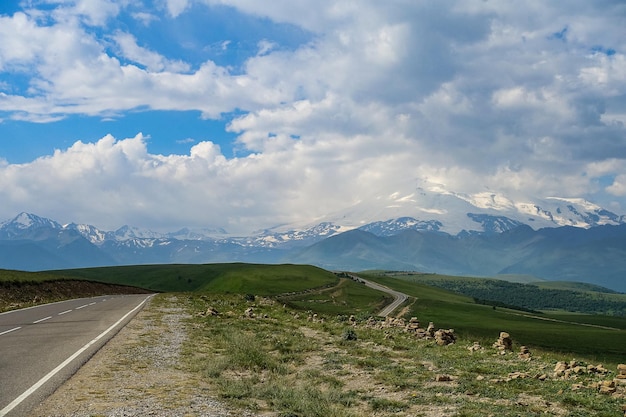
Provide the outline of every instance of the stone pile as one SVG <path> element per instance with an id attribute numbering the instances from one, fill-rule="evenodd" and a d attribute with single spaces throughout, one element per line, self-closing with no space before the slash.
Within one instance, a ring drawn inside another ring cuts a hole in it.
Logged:
<path id="1" fill-rule="evenodd" d="M 416 332 L 420 329 L 419 326 L 419 321 L 416 317 L 412 317 L 409 321 L 409 322 L 410 323 L 406 324 L 405 329 L 410 332 Z"/>
<path id="2" fill-rule="evenodd" d="M 626 364 L 618 364 L 617 368 L 618 372 L 617 377 L 616 375 L 616 380 L 621 381 L 619 385 L 626 385 Z"/>
<path id="3" fill-rule="evenodd" d="M 507 351 L 511 351 L 512 349 L 512 340 L 510 337 L 509 333 L 505 332 L 500 332 L 499 338 L 498 339 L 493 345 L 493 347 L 497 349 L 503 354 Z"/>
<path id="4" fill-rule="evenodd" d="M 604 375 L 610 371 L 601 364 L 595 365 L 589 365 L 585 366 L 581 364 L 574 360 L 573 360 L 569 362 L 559 361 L 555 366 L 553 376 L 555 378 L 567 379 L 571 377 L 575 377 L 582 374 L 595 374 Z"/>
<path id="5" fill-rule="evenodd" d="M 439 346 L 443 346 L 455 343 L 456 339 L 456 336 L 453 329 L 443 330 L 445 329 L 438 329 L 434 334 L 435 341 Z"/>
<path id="6" fill-rule="evenodd" d="M 521 346 L 520 351 L 518 354 L 518 357 L 523 360 L 528 361 L 532 360 L 531 359 L 531 354 L 529 349 L 525 346 Z"/>

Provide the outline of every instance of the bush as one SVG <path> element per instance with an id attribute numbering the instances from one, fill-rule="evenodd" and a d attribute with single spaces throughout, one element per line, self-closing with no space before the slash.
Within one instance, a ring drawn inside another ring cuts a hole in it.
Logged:
<path id="1" fill-rule="evenodd" d="M 345 341 L 353 341 L 358 339 L 356 332 L 351 328 L 348 328 L 344 330 L 342 334 L 342 339 Z"/>

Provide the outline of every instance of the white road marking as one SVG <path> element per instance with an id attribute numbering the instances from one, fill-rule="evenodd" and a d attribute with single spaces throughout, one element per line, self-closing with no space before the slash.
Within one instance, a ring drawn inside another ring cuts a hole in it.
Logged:
<path id="1" fill-rule="evenodd" d="M 52 318 L 52 316 L 50 316 L 34 321 L 33 324 L 41 323 L 42 322 Z"/>
<path id="2" fill-rule="evenodd" d="M 88 304 L 87 304 L 74 308 L 77 310 L 84 308 L 90 305 Z"/>
<path id="3" fill-rule="evenodd" d="M 0 410 L 0 417 L 4 417 L 5 416 L 39 388 L 75 359 L 86 350 L 110 332 L 122 322 L 130 315 L 140 308 L 150 297 L 146 297 L 143 301 L 107 329 L 68 358 L 42 378 L 36 383 L 19 396 L 2 410 Z"/>
<path id="4" fill-rule="evenodd" d="M 72 311 L 71 309 L 69 310 L 68 310 L 58 313 L 58 315 L 63 315 L 68 313 Z"/>
<path id="5" fill-rule="evenodd" d="M 5 332 L 0 332 L 0 336 L 4 335 L 17 330 L 21 329 L 21 327 L 17 327 L 9 330 L 3 331 Z"/>

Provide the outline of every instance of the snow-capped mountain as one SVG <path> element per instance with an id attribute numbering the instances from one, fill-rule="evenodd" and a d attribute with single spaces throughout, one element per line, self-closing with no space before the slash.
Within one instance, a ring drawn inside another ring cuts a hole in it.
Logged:
<path id="1" fill-rule="evenodd" d="M 431 185 L 407 194 L 394 193 L 378 199 L 375 204 L 358 203 L 344 210 L 306 224 L 283 225 L 244 236 L 232 236 L 223 229 L 213 227 L 193 230 L 185 228 L 169 233 L 160 233 L 125 225 L 114 231 L 104 231 L 90 225 L 72 223 L 65 225 L 33 214 L 23 213 L 0 224 L 0 268 L 31 270 L 56 269 L 125 264 L 239 262 L 280 263 L 284 262 L 307 263 L 333 269 L 387 268 L 488 276 L 503 273 L 529 274 L 546 279 L 568 279 L 597 283 L 626 292 L 626 261 L 626 218 L 582 199 L 551 197 L 530 202 L 516 201 L 496 193 L 465 194 L 450 192 L 441 186 Z"/>
<path id="2" fill-rule="evenodd" d="M 94 226 L 82 224 L 71 223 L 64 226 L 65 229 L 74 230 L 82 236 L 92 243 L 97 245 L 102 243 L 106 240 L 109 233 L 100 230 Z"/>
<path id="3" fill-rule="evenodd" d="M 55 221 L 32 214 L 28 213 L 22 212 L 13 219 L 0 223 L 0 239 L 7 239 L 26 238 L 32 236 L 32 232 L 36 230 L 46 229 L 57 230 L 62 230 L 63 228 L 60 224 Z"/>
<path id="4" fill-rule="evenodd" d="M 299 229 L 293 229 L 281 231 L 279 227 L 258 232 L 252 236 L 235 240 L 246 246 L 271 248 L 284 247 L 304 246 L 315 242 L 350 229 L 328 222 L 321 223 Z"/>
<path id="5" fill-rule="evenodd" d="M 321 221 L 337 225 L 345 229 L 356 229 L 375 223 L 406 218 L 432 225 L 438 225 L 438 231 L 454 235 L 463 232 L 483 232 L 498 233 L 521 224 L 527 224 L 536 230 L 547 227 L 555 227 L 570 226 L 586 228 L 604 225 L 616 225 L 626 223 L 626 216 L 616 214 L 597 205 L 580 198 L 549 197 L 530 201 L 521 200 L 517 201 L 494 192 L 485 192 L 474 194 L 467 194 L 448 191 L 444 186 L 435 184 L 422 185 L 407 193 L 395 193 L 377 198 L 375 202 L 360 202 L 338 212 L 325 216 Z M 299 230 L 303 225 L 282 226 L 287 230 Z M 406 228 L 419 229 L 419 225 L 413 224 Z"/>
<path id="6" fill-rule="evenodd" d="M 169 238 L 181 240 L 210 240 L 216 237 L 223 237 L 228 234 L 225 229 L 221 228 L 209 228 L 195 229 L 183 228 L 175 232 L 168 233 L 165 235 Z"/>
<path id="7" fill-rule="evenodd" d="M 432 231 L 439 231 L 443 225 L 440 221 L 434 220 L 424 221 L 409 217 L 400 217 L 400 218 L 374 222 L 368 224 L 360 227 L 359 229 L 373 234 L 379 236 L 390 236 L 395 235 L 405 230 Z"/>

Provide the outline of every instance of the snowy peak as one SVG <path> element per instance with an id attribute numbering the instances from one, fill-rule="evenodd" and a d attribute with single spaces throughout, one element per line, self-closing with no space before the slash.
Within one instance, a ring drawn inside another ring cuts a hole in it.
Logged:
<path id="1" fill-rule="evenodd" d="M 97 245 L 103 243 L 107 238 L 107 232 L 102 231 L 95 227 L 90 225 L 71 223 L 64 226 L 65 229 L 72 230 L 76 231 L 85 238 L 92 243 Z"/>
<path id="2" fill-rule="evenodd" d="M 588 201 L 583 199 L 575 198 L 549 197 L 538 203 L 520 203 L 516 204 L 517 211 L 528 216 L 527 224 L 533 225 L 533 222 L 549 222 L 551 227 L 564 226 L 571 226 L 585 228 L 606 225 L 617 225 L 626 223 L 626 217 L 623 215 L 618 215 Z"/>
<path id="3" fill-rule="evenodd" d="M 625 223 L 626 219 L 624 215 L 618 215 L 583 199 L 570 199 L 555 197 L 549 197 L 548 200 L 555 201 L 565 206 L 565 208 L 558 207 L 556 211 L 558 219 L 571 224 L 558 224 L 561 225 L 568 225 L 577 226 L 581 221 L 585 227 L 589 227 L 603 225 L 615 225 Z"/>
<path id="4" fill-rule="evenodd" d="M 160 233 L 145 230 L 135 227 L 124 225 L 112 233 L 112 237 L 116 240 L 125 241 L 123 240 L 140 239 L 157 239 L 166 238 L 166 236 Z"/>
<path id="5" fill-rule="evenodd" d="M 62 230 L 63 228 L 60 224 L 52 220 L 40 217 L 30 213 L 22 212 L 12 219 L 0 224 L 0 237 L 5 238 L 13 238 L 26 237 L 39 230 L 45 229 L 48 230 Z"/>
<path id="6" fill-rule="evenodd" d="M 440 221 L 434 220 L 424 221 L 409 217 L 402 217 L 394 219 L 370 223 L 358 228 L 361 230 L 369 232 L 378 236 L 391 236 L 399 233 L 405 230 L 430 231 L 439 231 L 443 225 Z"/>
<path id="7" fill-rule="evenodd" d="M 195 229 L 183 228 L 175 232 L 167 233 L 167 237 L 174 239 L 181 240 L 210 240 L 216 237 L 222 237 L 228 234 L 224 228 L 209 228 Z"/>
<path id="8" fill-rule="evenodd" d="M 251 246 L 258 246 L 270 248 L 281 246 L 289 247 L 296 246 L 302 246 L 313 243 L 341 232 L 349 230 L 348 228 L 344 228 L 331 222 L 323 222 L 316 225 L 300 230 L 295 229 L 282 232 L 275 232 L 271 230 L 267 230 L 262 232 L 256 236 L 245 240 L 245 244 Z"/>
<path id="9" fill-rule="evenodd" d="M 514 229 L 524 224 L 519 221 L 513 220 L 504 216 L 497 216 L 485 214 L 467 213 L 467 216 L 474 221 L 480 224 L 484 233 L 492 234 L 493 233 L 501 233 L 510 230 Z"/>

